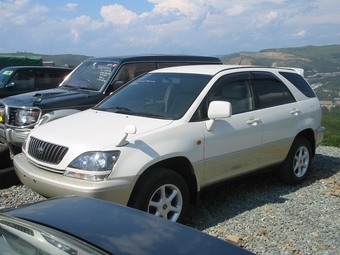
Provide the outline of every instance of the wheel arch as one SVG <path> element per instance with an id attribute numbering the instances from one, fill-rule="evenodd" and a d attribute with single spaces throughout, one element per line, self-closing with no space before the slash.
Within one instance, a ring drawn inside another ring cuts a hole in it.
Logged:
<path id="1" fill-rule="evenodd" d="M 156 171 L 156 169 L 163 168 L 168 169 L 175 172 L 181 176 L 185 181 L 189 190 L 190 200 L 190 204 L 196 204 L 198 199 L 197 185 L 197 181 L 195 176 L 193 167 L 189 160 L 187 158 L 183 157 L 172 157 L 174 158 L 169 158 L 156 163 L 147 168 L 139 177 L 135 185 L 135 187 L 138 181 L 139 181 L 141 176 L 148 174 L 153 171 Z M 130 194 L 133 194 L 133 190 L 132 193 Z"/>
<path id="2" fill-rule="evenodd" d="M 314 157 L 316 149 L 315 141 L 315 137 L 314 132 L 312 129 L 306 129 L 304 130 L 299 132 L 296 137 L 302 137 L 306 138 L 309 142 L 311 146 L 312 152 L 312 157 Z"/>

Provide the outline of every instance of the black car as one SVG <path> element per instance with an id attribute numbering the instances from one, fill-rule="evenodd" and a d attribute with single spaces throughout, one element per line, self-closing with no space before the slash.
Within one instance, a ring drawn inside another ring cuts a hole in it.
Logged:
<path id="1" fill-rule="evenodd" d="M 86 60 L 77 67 L 61 84 L 58 88 L 22 94 L 6 98 L 0 101 L 0 140 L 8 144 L 13 155 L 21 152 L 21 146 L 30 130 L 36 126 L 67 115 L 93 107 L 108 95 L 128 81 L 142 74 L 156 69 L 173 66 L 205 64 L 223 64 L 218 57 L 178 55 L 143 55 L 141 56 L 123 56 L 92 58 Z"/>
<path id="2" fill-rule="evenodd" d="M 71 196 L 46 200 L 33 204 L 24 205 L 17 208 L 7 210 L 0 212 L 0 254 L 108 254 L 125 255 L 140 254 L 205 254 L 244 255 L 252 253 L 239 247 L 194 229 L 130 208 L 97 199 Z"/>
<path id="3" fill-rule="evenodd" d="M 72 70 L 71 68 L 54 67 L 40 66 L 12 66 L 10 67 L 6 67 L 0 70 L 0 98 L 6 97 L 38 90 L 49 89 L 57 87 L 63 80 Z"/>

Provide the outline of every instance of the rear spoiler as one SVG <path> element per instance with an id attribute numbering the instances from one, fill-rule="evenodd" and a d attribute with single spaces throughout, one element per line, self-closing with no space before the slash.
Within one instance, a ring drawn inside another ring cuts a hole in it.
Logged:
<path id="1" fill-rule="evenodd" d="M 300 68 L 288 68 L 294 70 L 295 71 L 303 77 L 304 77 L 304 69 Z"/>
<path id="2" fill-rule="evenodd" d="M 296 72 L 303 77 L 304 77 L 304 69 L 300 68 L 288 67 L 281 67 L 279 68 L 283 68 L 295 71 Z"/>

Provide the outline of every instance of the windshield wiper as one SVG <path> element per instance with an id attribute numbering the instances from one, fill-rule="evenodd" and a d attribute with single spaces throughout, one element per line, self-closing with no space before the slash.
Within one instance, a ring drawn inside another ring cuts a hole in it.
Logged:
<path id="1" fill-rule="evenodd" d="M 117 113 L 132 113 L 133 111 L 129 109 L 124 107 L 114 106 L 115 107 L 103 108 L 98 108 L 97 110 L 107 111 L 111 111 Z"/>
<path id="2" fill-rule="evenodd" d="M 168 116 L 158 114 L 143 112 L 135 112 L 134 115 L 142 116 L 144 117 L 148 117 L 162 119 L 173 119 Z"/>
<path id="3" fill-rule="evenodd" d="M 62 88 L 64 87 L 70 89 L 78 89 L 78 87 L 70 85 L 63 85 L 59 87 Z"/>
<path id="4" fill-rule="evenodd" d="M 88 87 L 84 86 L 86 87 L 81 87 L 78 89 L 90 90 L 97 91 L 97 89 Z"/>

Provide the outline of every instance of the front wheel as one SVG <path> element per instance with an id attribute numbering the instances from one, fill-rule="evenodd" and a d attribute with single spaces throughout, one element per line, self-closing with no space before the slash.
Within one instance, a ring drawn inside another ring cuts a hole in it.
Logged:
<path id="1" fill-rule="evenodd" d="M 282 180 L 290 184 L 298 184 L 303 182 L 306 178 L 308 173 L 311 166 L 312 157 L 311 146 L 309 142 L 306 138 L 302 137 L 297 137 L 294 141 L 288 154 L 286 158 L 279 171 L 279 175 Z"/>
<path id="2" fill-rule="evenodd" d="M 142 175 L 137 182 L 130 199 L 128 206 L 135 208 L 166 219 L 176 222 L 183 222 L 189 207 L 189 193 L 187 185 L 183 178 L 175 172 L 167 169 L 154 169 L 151 171 Z"/>

